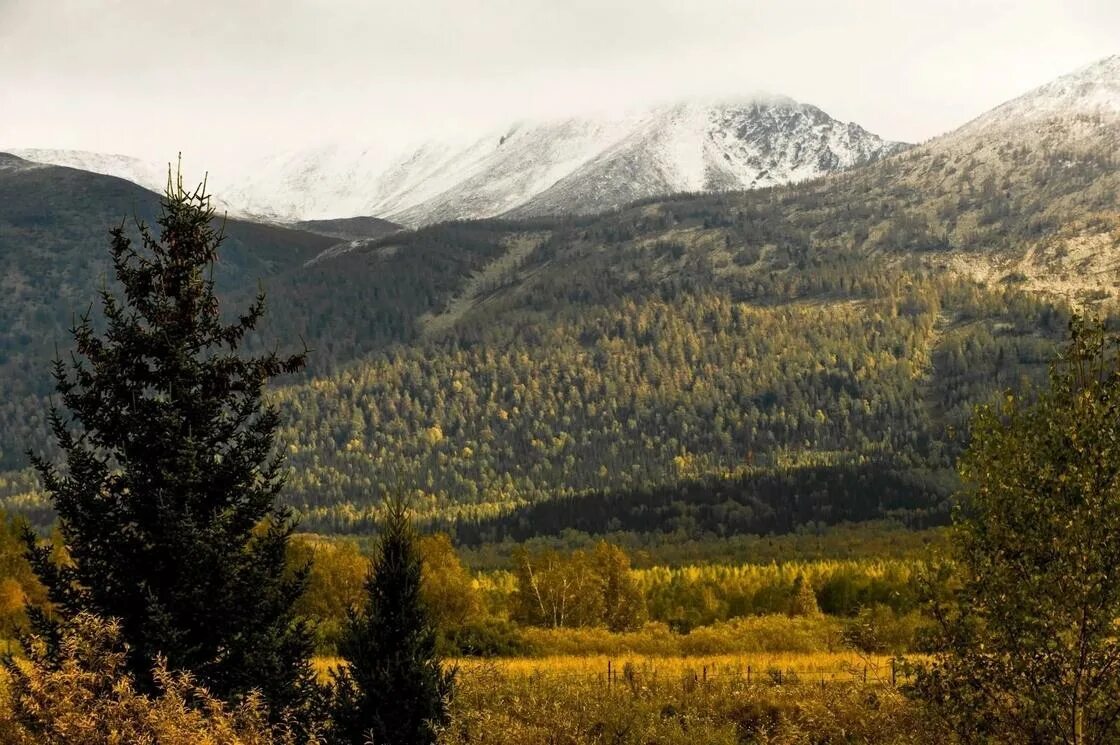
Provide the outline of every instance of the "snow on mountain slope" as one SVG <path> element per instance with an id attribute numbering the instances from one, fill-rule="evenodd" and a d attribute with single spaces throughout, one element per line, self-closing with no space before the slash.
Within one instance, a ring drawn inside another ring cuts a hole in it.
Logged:
<path id="1" fill-rule="evenodd" d="M 402 153 L 364 144 L 338 143 L 274 156 L 210 185 L 217 201 L 235 213 L 282 221 L 375 216 L 410 226 L 455 219 L 603 211 L 637 199 L 671 192 L 746 189 L 805 180 L 876 159 L 902 148 L 854 125 L 836 121 L 820 110 L 787 98 L 768 96 L 739 101 L 666 105 L 613 116 L 573 118 L 518 125 L 481 135 L 432 141 Z M 27 159 L 121 177 L 159 192 L 166 184 L 167 168 L 125 156 L 61 150 L 18 150 L 13 153 Z"/>
<path id="2" fill-rule="evenodd" d="M 632 135 L 512 212 L 518 216 L 567 211 L 588 212 L 619 206 L 635 199 L 671 192 L 751 189 L 806 180 L 883 157 L 904 147 L 897 143 L 886 142 L 856 125 L 836 121 L 817 108 L 782 98 L 710 105 L 684 104 L 662 109 Z"/>
<path id="3" fill-rule="evenodd" d="M 45 149 L 14 149 L 7 152 L 29 161 L 45 164 L 69 167 L 94 173 L 122 178 L 159 193 L 165 190 L 168 179 L 168 164 L 159 165 L 124 155 L 71 150 Z"/>
<path id="4" fill-rule="evenodd" d="M 738 102 L 676 104 L 613 117 L 577 118 L 515 126 L 474 139 L 430 142 L 395 159 L 380 149 L 338 145 L 271 158 L 223 197 L 250 213 L 280 219 L 374 215 L 412 226 L 452 219 L 600 211 L 640 198 L 672 192 L 753 188 L 811 178 L 881 157 L 901 148 L 852 124 L 839 123 L 814 107 L 776 96 Z"/>
<path id="5" fill-rule="evenodd" d="M 401 154 L 370 148 L 337 144 L 269 159 L 258 165 L 252 174 L 228 193 L 228 199 L 250 212 L 271 217 L 323 218 L 344 215 L 375 215 L 401 223 L 398 217 L 413 212 L 413 218 L 404 220 L 405 224 L 420 224 L 445 219 L 492 216 L 510 210 L 556 182 L 625 135 L 624 121 L 573 120 L 515 127 L 477 137 L 432 141 Z"/>
<path id="6" fill-rule="evenodd" d="M 1099 116 L 1109 119 L 1120 117 L 1120 55 L 1115 55 L 1096 62 L 1049 82 L 997 107 L 964 125 L 952 134 L 965 136 L 980 134 L 1010 127 L 1020 127 L 1048 119 L 1066 119 L 1078 116 Z"/>
<path id="7" fill-rule="evenodd" d="M 0 151 L 0 171 L 19 172 L 45 167 L 45 165 L 24 159 L 7 152 Z"/>
<path id="8" fill-rule="evenodd" d="M 119 154 L 107 154 L 85 151 L 56 149 L 20 148 L 4 151 L 35 164 L 68 167 L 93 173 L 121 178 L 162 195 L 167 188 L 170 163 L 157 163 Z M 211 194 L 211 204 L 219 211 L 233 217 L 245 217 L 246 212 L 219 195 Z M 194 174 L 185 174 L 185 180 L 189 187 L 193 187 Z M 211 183 L 210 192 L 218 191 Z"/>

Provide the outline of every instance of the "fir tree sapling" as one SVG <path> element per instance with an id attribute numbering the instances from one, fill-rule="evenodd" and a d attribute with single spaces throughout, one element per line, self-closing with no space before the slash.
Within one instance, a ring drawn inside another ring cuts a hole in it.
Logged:
<path id="1" fill-rule="evenodd" d="M 391 503 L 383 520 L 372 571 L 366 583 L 368 607 L 353 611 L 339 651 L 347 664 L 335 674 L 334 742 L 340 745 L 364 745 L 369 742 L 387 745 L 433 745 L 440 729 L 448 723 L 448 707 L 454 684 L 454 671 L 445 669 L 436 653 L 436 631 L 421 596 L 422 568 L 418 537 L 402 502 Z"/>

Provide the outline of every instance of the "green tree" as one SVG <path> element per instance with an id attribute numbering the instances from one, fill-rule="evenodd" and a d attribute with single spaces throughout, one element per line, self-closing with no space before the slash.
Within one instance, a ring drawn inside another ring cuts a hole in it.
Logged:
<path id="1" fill-rule="evenodd" d="M 273 446 L 279 419 L 277 409 L 261 401 L 266 382 L 304 366 L 304 354 L 245 356 L 238 349 L 265 313 L 263 293 L 238 319 L 228 324 L 220 314 L 211 275 L 223 237 L 213 226 L 214 212 L 203 189 L 185 191 L 181 177 L 170 185 L 162 203 L 158 241 L 146 225 L 138 224 L 141 246 L 135 246 L 122 225 L 111 232 L 111 257 L 124 299 L 107 289 L 100 292 L 105 331 L 86 313 L 73 330 L 76 349 L 69 364 L 56 360 L 53 379 L 69 418 L 52 405 L 49 422 L 65 461 L 64 469 L 41 457 L 32 457 L 58 518 L 68 562 L 55 562 L 50 545 L 41 545 L 28 533 L 31 562 L 63 618 L 84 612 L 119 620 L 121 637 L 129 649 L 129 667 L 140 685 L 151 689 L 154 660 L 162 657 L 172 671 L 188 671 L 214 694 L 229 701 L 259 689 L 274 717 L 302 712 L 314 691 L 310 633 L 291 610 L 304 587 L 306 571 L 286 571 L 285 552 L 294 523 L 289 509 L 277 504 L 286 468 Z"/>
<path id="2" fill-rule="evenodd" d="M 353 611 L 339 649 L 347 664 L 336 673 L 334 691 L 333 741 L 342 745 L 364 745 L 369 742 L 391 745 L 428 745 L 435 743 L 439 730 L 448 723 L 448 709 L 454 685 L 454 671 L 444 669 L 436 653 L 436 632 L 421 596 L 422 566 L 418 538 L 403 502 L 392 502 L 383 520 L 372 570 L 366 584 L 369 605 L 362 611 Z"/>
<path id="3" fill-rule="evenodd" d="M 1116 624 L 1120 614 L 1120 370 L 1117 366 L 1116 342 L 1100 324 L 1074 320 L 1070 345 L 1052 369 L 1049 387 L 1033 401 L 1009 392 L 1001 405 L 980 407 L 972 420 L 970 448 L 959 466 L 966 487 L 956 508 L 954 534 L 958 586 L 937 598 L 933 609 L 940 622 L 942 651 L 920 671 L 914 689 L 945 717 L 965 741 L 1099 743 L 1120 741 L 1120 643 Z"/>

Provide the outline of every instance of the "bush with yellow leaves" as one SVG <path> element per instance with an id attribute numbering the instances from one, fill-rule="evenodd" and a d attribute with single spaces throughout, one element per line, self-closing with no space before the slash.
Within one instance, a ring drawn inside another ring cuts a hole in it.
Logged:
<path id="1" fill-rule="evenodd" d="M 253 695 L 234 707 L 227 706 L 193 683 L 188 674 L 169 671 L 163 661 L 156 661 L 154 676 L 158 690 L 154 693 L 140 692 L 126 667 L 127 647 L 121 642 L 118 624 L 82 613 L 63 626 L 54 655 L 40 638 L 31 642 L 27 657 L 10 660 L 6 666 L 0 705 L 0 742 L 12 745 L 297 745 L 290 732 L 269 727 L 266 709 Z"/>

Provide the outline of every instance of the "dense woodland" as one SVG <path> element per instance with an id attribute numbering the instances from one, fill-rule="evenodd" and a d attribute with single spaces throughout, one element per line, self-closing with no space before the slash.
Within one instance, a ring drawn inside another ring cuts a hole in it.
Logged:
<path id="1" fill-rule="evenodd" d="M 369 499 L 391 488 L 413 492 L 422 512 L 471 524 L 494 519 L 523 504 L 607 494 L 615 503 L 672 500 L 649 492 L 695 482 L 723 482 L 743 496 L 728 503 L 779 502 L 750 485 L 752 477 L 812 492 L 814 465 L 880 471 L 884 486 L 893 479 L 922 484 L 895 507 L 936 511 L 946 487 L 945 471 L 960 444 L 948 440 L 947 429 L 961 426 L 972 404 L 989 398 L 1003 385 L 1038 379 L 1064 325 L 1064 312 L 1016 293 L 991 293 L 965 284 L 888 273 L 866 277 L 845 301 L 738 302 L 712 288 L 699 295 L 685 290 L 574 307 L 563 301 L 541 310 L 480 310 L 461 332 L 399 348 L 306 385 L 287 386 L 276 394 L 292 424 L 283 434 L 292 464 L 291 495 L 304 509 L 306 525 L 329 532 L 358 530 L 370 520 Z M 828 516 L 804 514 L 803 519 L 866 519 L 883 515 L 892 497 L 861 495 L 878 501 Z M 596 524 L 594 530 L 639 529 L 622 509 L 612 525 Z M 766 532 L 780 526 L 743 519 L 732 531 Z M 525 318 L 512 325 L 498 322 L 498 312 Z M 540 531 L 575 527 L 545 519 Z M 526 304 L 542 302 L 536 290 Z"/>

